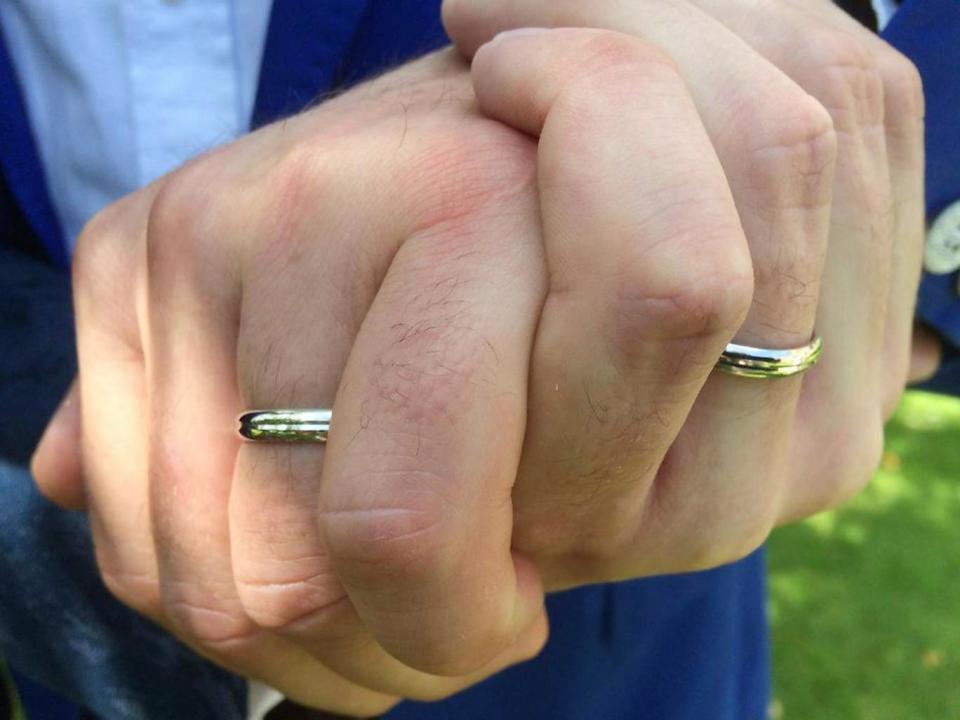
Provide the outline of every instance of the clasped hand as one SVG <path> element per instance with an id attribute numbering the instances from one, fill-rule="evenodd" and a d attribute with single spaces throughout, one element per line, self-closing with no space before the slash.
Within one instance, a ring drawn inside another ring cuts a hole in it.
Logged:
<path id="1" fill-rule="evenodd" d="M 448 49 L 206 155 L 100 213 L 78 240 L 74 269 L 82 413 L 61 412 L 33 464 L 40 487 L 63 504 L 88 507 L 103 579 L 115 594 L 227 668 L 265 680 L 301 703 L 341 712 L 375 715 L 401 698 L 443 698 L 539 651 L 547 636 L 544 590 L 711 567 L 751 553 L 775 525 L 835 505 L 867 482 L 882 448 L 882 425 L 906 380 L 923 222 L 922 96 L 913 66 L 827 3 L 677 1 L 660 3 L 452 0 L 445 7 L 448 28 L 473 70 Z M 769 348 L 803 346 L 816 330 L 824 339 L 824 361 L 804 377 L 760 382 L 713 373 L 714 362 L 730 340 Z M 244 408 L 335 407 L 330 443 L 320 446 L 241 444 L 234 419 Z M 486 43 L 499 31 L 529 25 L 595 27 L 513 33 Z"/>

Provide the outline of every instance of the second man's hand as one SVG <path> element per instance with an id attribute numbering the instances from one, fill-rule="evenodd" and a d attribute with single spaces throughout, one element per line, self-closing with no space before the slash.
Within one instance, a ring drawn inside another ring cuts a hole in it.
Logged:
<path id="1" fill-rule="evenodd" d="M 402 697 L 441 698 L 537 652 L 546 638 L 542 589 L 703 568 L 736 559 L 756 548 L 774 524 L 833 504 L 864 482 L 877 456 L 883 416 L 902 388 L 919 251 L 914 246 L 920 173 L 919 104 L 893 119 L 829 64 L 801 68 L 835 103 L 780 70 L 760 32 L 753 45 L 690 3 L 664 2 L 641 23 L 629 4 L 609 0 L 578 16 L 579 3 L 447 4 L 451 34 L 467 54 L 511 24 L 574 24 L 616 29 L 523 31 L 487 44 L 474 57 L 472 76 L 446 52 L 418 62 L 204 157 L 109 209 L 92 222 L 78 245 L 75 278 L 81 372 L 83 478 L 101 569 L 113 592 L 230 669 L 267 681 L 300 702 L 340 712 L 376 713 Z M 713 363 L 730 340 L 773 348 L 806 345 L 816 329 L 827 342 L 824 363 L 803 379 L 756 381 L 714 374 Z M 243 409 L 332 406 L 334 417 L 329 446 L 240 445 L 233 431 Z M 53 428 L 34 462 L 40 487 L 64 504 L 75 494 L 53 469 L 69 472 L 74 434 Z M 837 18 L 805 27 L 817 40 Z M 887 200 L 897 214 L 875 213 Z"/>

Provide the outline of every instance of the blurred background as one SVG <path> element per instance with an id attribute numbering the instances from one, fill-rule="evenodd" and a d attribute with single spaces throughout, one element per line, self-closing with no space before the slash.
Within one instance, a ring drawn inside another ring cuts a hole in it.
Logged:
<path id="1" fill-rule="evenodd" d="M 887 428 L 886 449 L 880 470 L 866 491 L 841 509 L 774 532 L 769 545 L 770 596 L 776 691 L 771 714 L 775 720 L 960 720 L 960 400 L 923 393 L 908 392 Z"/>

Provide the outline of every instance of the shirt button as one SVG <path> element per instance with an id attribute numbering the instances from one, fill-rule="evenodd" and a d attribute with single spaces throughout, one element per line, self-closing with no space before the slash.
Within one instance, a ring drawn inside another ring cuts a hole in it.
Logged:
<path id="1" fill-rule="evenodd" d="M 960 200 L 945 209 L 931 226 L 927 234 L 925 249 L 924 264 L 926 271 L 935 274 L 948 274 L 960 270 Z"/>

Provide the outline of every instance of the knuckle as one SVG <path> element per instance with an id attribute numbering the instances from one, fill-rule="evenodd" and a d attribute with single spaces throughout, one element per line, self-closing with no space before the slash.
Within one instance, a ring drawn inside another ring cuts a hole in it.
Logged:
<path id="1" fill-rule="evenodd" d="M 763 101 L 764 107 L 750 113 L 751 132 L 744 171 L 748 181 L 736 189 L 747 195 L 741 207 L 741 215 L 754 243 L 753 270 L 758 291 L 755 312 L 772 326 L 793 327 L 809 314 L 823 270 L 828 245 L 827 212 L 832 200 L 838 143 L 830 114 L 816 99 L 797 88 Z M 766 317 L 775 307 L 779 313 L 787 302 L 794 307 L 789 317 Z M 767 233 L 775 226 L 780 235 L 787 234 L 788 242 L 776 242 Z"/>
<path id="2" fill-rule="evenodd" d="M 98 558 L 101 578 L 107 590 L 123 604 L 147 616 L 156 617 L 162 613 L 159 600 L 159 586 L 156 576 L 151 573 L 141 573 L 124 571 L 109 567 Z"/>
<path id="3" fill-rule="evenodd" d="M 236 582 L 238 595 L 246 615 L 258 626 L 278 631 L 289 630 L 308 622 L 313 627 L 330 611 L 340 604 L 346 596 L 340 591 L 330 589 L 337 586 L 336 578 L 329 573 L 319 573 L 311 577 L 278 580 L 261 577 L 237 575 Z"/>
<path id="4" fill-rule="evenodd" d="M 766 108 L 751 108 L 752 116 L 751 126 L 754 137 L 758 139 L 749 154 L 757 161 L 754 170 L 764 176 L 757 179 L 778 190 L 795 188 L 797 179 L 803 181 L 800 187 L 805 191 L 794 202 L 822 203 L 824 192 L 829 190 L 831 177 L 829 173 L 837 159 L 837 139 L 833 120 L 829 112 L 817 99 L 799 90 L 784 94 L 777 102 L 768 104 Z M 790 195 L 794 197 L 799 193 L 794 192 Z"/>
<path id="5" fill-rule="evenodd" d="M 710 273 L 693 273 L 670 291 L 653 296 L 628 279 L 616 291 L 612 301 L 609 338 L 617 357 L 626 360 L 636 357 L 641 358 L 650 341 L 681 340 L 697 342 L 713 338 L 720 334 L 732 336 L 749 310 L 753 294 L 753 279 L 748 262 L 737 262 L 734 254 L 725 258 L 720 258 Z"/>
<path id="6" fill-rule="evenodd" d="M 584 43 L 584 60 L 581 66 L 585 76 L 592 77 L 598 74 L 606 74 L 611 71 L 618 73 L 624 70 L 634 81 L 638 73 L 646 78 L 660 80 L 666 79 L 682 86 L 683 82 L 675 61 L 666 53 L 634 36 L 614 31 L 600 30 L 590 32 Z"/>
<path id="7" fill-rule="evenodd" d="M 805 71 L 807 83 L 824 105 L 830 110 L 838 129 L 850 130 L 859 125 L 874 125 L 882 122 L 884 115 L 884 90 L 883 81 L 875 58 L 866 45 L 847 33 L 826 31 L 812 35 L 808 54 L 809 64 Z"/>
<path id="8" fill-rule="evenodd" d="M 571 151 L 586 146 L 570 160 L 578 162 L 587 157 L 585 153 L 595 146 L 595 126 L 597 120 L 606 116 L 622 102 L 632 102 L 639 94 L 648 93 L 670 98 L 689 97 L 686 84 L 674 60 L 660 50 L 644 43 L 637 38 L 614 32 L 598 31 L 589 35 L 579 64 L 578 73 L 559 93 L 554 104 L 553 133 L 559 133 L 561 143 Z"/>
<path id="9" fill-rule="evenodd" d="M 148 550 L 134 537 L 115 535 L 105 531 L 100 520 L 94 515 L 93 523 L 94 553 L 97 568 L 106 589 L 122 603 L 149 617 L 160 617 L 163 612 L 156 564 L 152 550 L 152 537 L 144 538 Z"/>
<path id="10" fill-rule="evenodd" d="M 246 643 L 260 631 L 239 608 L 231 607 L 234 603 L 220 602 L 208 595 L 202 599 L 193 596 L 200 594 L 193 590 L 183 586 L 174 590 L 167 589 L 164 599 L 165 614 L 172 622 L 183 637 L 214 651 L 228 653 L 237 646 Z"/>
<path id="11" fill-rule="evenodd" d="M 267 235 L 281 242 L 304 237 L 304 233 L 298 231 L 304 219 L 315 215 L 317 207 L 325 203 L 337 181 L 336 164 L 332 163 L 328 146 L 314 138 L 307 138 L 284 149 L 262 173 L 262 180 L 255 182 L 256 205 L 260 210 L 258 222 L 271 231 Z M 338 167 L 346 169 L 352 167 L 350 162 L 341 162 Z"/>
<path id="12" fill-rule="evenodd" d="M 113 231 L 116 220 L 117 210 L 112 204 L 98 213 L 85 224 L 76 241 L 73 257 L 73 276 L 74 284 L 81 284 L 89 276 L 94 274 L 105 264 L 102 260 L 111 258 L 112 254 L 109 244 L 115 235 Z"/>
<path id="13" fill-rule="evenodd" d="M 108 301 L 116 293 L 119 284 L 130 277 L 131 250 L 135 247 L 135 238 L 129 237 L 128 217 L 134 210 L 129 207 L 133 202 L 132 198 L 126 198 L 103 209 L 87 222 L 77 239 L 72 259 L 72 283 L 78 306 L 85 304 L 96 306 Z"/>
<path id="14" fill-rule="evenodd" d="M 831 483 L 828 479 L 825 495 L 822 499 L 820 510 L 828 510 L 841 505 L 867 487 L 881 462 L 884 448 L 884 427 L 878 416 L 849 427 L 856 428 L 855 435 L 837 448 L 834 464 L 835 477 Z"/>
<path id="15" fill-rule="evenodd" d="M 481 42 L 479 30 L 482 26 L 478 21 L 485 9 L 484 4 L 473 2 L 469 0 L 443 0 L 441 7 L 441 15 L 444 27 L 450 37 L 461 47 L 468 41 L 470 49 L 478 46 Z"/>
<path id="16" fill-rule="evenodd" d="M 660 556 L 652 570 L 657 573 L 690 572 L 710 569 L 738 561 L 752 554 L 765 542 L 775 525 L 777 514 L 778 493 L 773 490 L 774 482 L 756 491 L 746 500 L 732 496 L 724 497 L 711 494 L 703 498 L 691 497 L 688 491 L 677 492 L 670 484 L 655 484 L 649 499 L 647 514 L 641 528 L 648 557 Z"/>
<path id="17" fill-rule="evenodd" d="M 401 488 L 394 503 L 381 501 L 374 505 L 354 506 L 328 504 L 320 512 L 320 524 L 334 565 L 360 570 L 366 575 L 372 571 L 385 582 L 398 578 L 414 578 L 431 573 L 440 561 L 447 556 L 451 535 L 446 504 L 438 492 L 423 488 L 425 483 L 441 485 L 446 484 L 443 479 L 430 473 L 412 470 L 387 472 L 388 477 L 365 478 L 362 483 L 381 488 L 392 487 Z M 418 490 L 402 490 L 416 485 Z"/>
<path id="18" fill-rule="evenodd" d="M 849 67 L 863 69 L 869 68 L 873 63 L 873 59 L 869 50 L 864 43 L 849 32 L 822 27 L 819 31 L 811 33 L 803 38 L 809 43 L 807 61 L 811 68 Z"/>
<path id="19" fill-rule="evenodd" d="M 436 676 L 457 678 L 476 674 L 516 644 L 518 639 L 514 633 L 505 632 L 501 629 L 490 629 L 478 632 L 476 628 L 471 628 L 474 637 L 458 638 L 457 642 L 444 642 L 423 648 L 415 668 Z"/>
<path id="20" fill-rule="evenodd" d="M 894 111 L 891 115 L 903 114 L 915 120 L 922 120 L 925 114 L 925 101 L 922 77 L 915 64 L 903 54 L 888 45 L 881 54 L 878 64 L 879 70 L 882 77 L 886 102 Z"/>
<path id="21" fill-rule="evenodd" d="M 688 540 L 679 556 L 675 572 L 687 572 L 707 570 L 734 563 L 749 556 L 764 544 L 772 531 L 774 523 L 773 518 L 764 513 L 757 513 L 751 515 L 737 527 L 737 531 L 732 534 L 728 532 L 705 532 L 700 528 L 690 533 Z"/>
<path id="22" fill-rule="evenodd" d="M 190 194 L 185 188 L 183 182 L 171 178 L 165 183 L 154 199 L 148 212 L 146 238 L 147 266 L 152 277 L 176 267 L 185 267 L 187 262 L 196 257 L 198 248 L 194 240 L 203 238 L 203 233 L 194 225 L 201 214 L 198 199 Z"/>
<path id="23" fill-rule="evenodd" d="M 155 195 L 148 218 L 148 231 L 155 232 L 177 234 L 184 228 L 191 228 L 198 218 L 198 211 L 204 208 L 210 199 L 210 193 L 202 174 L 206 167 L 204 158 L 200 158 L 174 171 L 165 178 Z"/>
<path id="24" fill-rule="evenodd" d="M 864 489 L 872 479 L 881 461 L 884 447 L 884 428 L 880 418 L 880 410 L 868 412 L 837 413 L 830 428 L 825 428 L 817 439 L 818 447 L 822 448 L 822 461 L 806 484 L 806 496 L 802 507 L 791 511 L 786 517 L 789 521 L 837 508 Z"/>
<path id="25" fill-rule="evenodd" d="M 220 173 L 219 150 L 190 162 L 163 179 L 155 194 L 147 215 L 146 232 L 148 266 L 152 274 L 174 270 L 178 272 L 194 264 L 211 250 L 215 241 L 222 233 L 217 231 L 224 219 L 227 206 L 233 204 L 225 185 L 217 179 Z"/>
<path id="26" fill-rule="evenodd" d="M 516 545 L 543 566 L 556 568 L 556 576 L 551 580 L 560 582 L 565 586 L 595 584 L 616 581 L 636 577 L 634 570 L 624 559 L 632 555 L 632 538 L 626 539 L 624 533 L 608 533 L 595 530 L 571 532 L 569 520 L 565 525 L 566 532 L 556 523 L 549 525 L 549 532 L 542 531 L 536 543 L 528 541 Z"/>
<path id="27" fill-rule="evenodd" d="M 431 133 L 422 133 L 422 139 L 398 168 L 398 187 L 401 193 L 407 222 L 413 222 L 409 234 L 418 234 L 428 228 L 463 225 L 473 218 L 518 197 L 533 197 L 536 184 L 536 147 L 531 141 L 514 130 L 494 121 L 483 119 L 472 119 L 455 127 L 431 127 Z M 469 239 L 469 233 L 461 233 L 462 238 Z"/>

